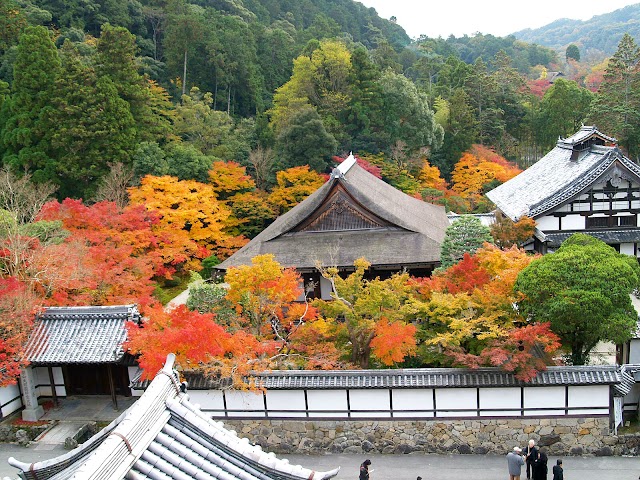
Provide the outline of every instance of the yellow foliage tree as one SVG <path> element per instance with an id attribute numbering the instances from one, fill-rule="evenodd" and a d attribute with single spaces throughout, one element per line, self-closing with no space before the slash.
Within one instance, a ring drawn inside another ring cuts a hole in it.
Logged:
<path id="1" fill-rule="evenodd" d="M 269 201 L 280 214 L 289 210 L 294 206 L 319 188 L 325 181 L 322 176 L 305 165 L 291 168 L 278 172 L 276 176 L 277 185 L 272 191 L 269 197 Z"/>
<path id="2" fill-rule="evenodd" d="M 130 200 L 132 204 L 143 205 L 149 211 L 155 212 L 159 218 L 159 223 L 153 227 L 161 240 L 163 232 L 170 231 L 179 232 L 184 241 L 194 241 L 201 247 L 213 252 L 220 257 L 225 257 L 247 242 L 243 237 L 235 237 L 228 233 L 227 229 L 234 224 L 230 209 L 223 203 L 218 201 L 212 186 L 189 180 L 180 181 L 176 177 L 166 176 L 159 177 L 147 176 L 142 179 L 140 187 L 133 187 L 129 189 Z"/>

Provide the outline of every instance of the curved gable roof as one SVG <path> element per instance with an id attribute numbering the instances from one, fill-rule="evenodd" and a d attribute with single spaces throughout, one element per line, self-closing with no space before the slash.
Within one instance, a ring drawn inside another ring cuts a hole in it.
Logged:
<path id="1" fill-rule="evenodd" d="M 325 265 L 351 266 L 354 260 L 363 256 L 374 265 L 386 265 L 437 262 L 448 221 L 444 207 L 433 205 L 406 195 L 362 168 L 350 157 L 334 170 L 329 181 L 292 209 L 276 219 L 273 223 L 232 256 L 216 267 L 224 270 L 232 266 L 250 264 L 253 257 L 261 254 L 272 253 L 283 266 L 304 268 L 315 267 L 316 260 Z M 383 220 L 391 227 L 371 230 L 343 230 L 307 233 L 293 231 L 316 212 L 330 196 L 338 184 L 361 206 L 373 215 Z"/>

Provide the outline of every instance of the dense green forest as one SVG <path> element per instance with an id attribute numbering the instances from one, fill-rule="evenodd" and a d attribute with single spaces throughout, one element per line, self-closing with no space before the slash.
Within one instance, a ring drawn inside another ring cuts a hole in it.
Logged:
<path id="1" fill-rule="evenodd" d="M 2 0 L 0 7 L 0 156 L 2 164 L 39 182 L 55 182 L 58 198 L 98 199 L 101 182 L 118 172 L 126 172 L 120 180 L 133 185 L 146 175 L 171 175 L 183 180 L 207 181 L 213 163 L 219 160 L 240 162 L 266 191 L 275 185 L 277 171 L 306 164 L 322 174 L 331 168 L 333 156 L 353 151 L 381 169 L 384 180 L 410 192 L 426 162 L 437 167 L 448 181 L 456 163 L 476 143 L 487 147 L 525 168 L 553 147 L 558 136 L 569 136 L 586 121 L 619 138 L 621 147 L 634 159 L 638 153 L 640 100 L 632 87 L 630 95 L 621 95 L 621 89 L 636 85 L 639 49 L 630 35 L 621 40 L 616 62 L 592 66 L 581 61 L 577 45 L 565 56 L 538 45 L 487 35 L 442 39 L 421 38 L 412 43 L 401 27 L 377 16 L 376 11 L 351 0 L 92 0 Z M 550 71 L 562 71 L 565 76 L 551 84 Z"/>
<path id="2" fill-rule="evenodd" d="M 564 51 L 568 45 L 575 44 L 584 52 L 583 56 L 595 59 L 611 56 L 616 50 L 623 35 L 627 33 L 636 38 L 640 37 L 640 4 L 634 4 L 609 13 L 596 16 L 584 21 L 565 18 L 559 19 L 545 26 L 535 29 L 527 29 L 513 33 L 516 38 L 525 42 L 534 43 L 548 47 L 558 51 Z"/>

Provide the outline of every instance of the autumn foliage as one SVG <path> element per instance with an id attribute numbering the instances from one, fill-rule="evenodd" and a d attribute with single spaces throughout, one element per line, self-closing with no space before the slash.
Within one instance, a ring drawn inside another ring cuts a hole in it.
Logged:
<path id="1" fill-rule="evenodd" d="M 305 198 L 317 190 L 323 184 L 325 180 L 322 176 L 305 165 L 306 166 L 294 167 L 278 172 L 276 176 L 277 184 L 274 188 L 269 196 L 269 202 L 277 209 L 280 214 L 284 213 L 292 208 Z"/>
<path id="2" fill-rule="evenodd" d="M 423 326 L 428 345 L 439 347 L 453 364 L 475 368 L 482 366 L 498 366 L 508 371 L 514 371 L 521 380 L 530 380 L 538 370 L 542 369 L 552 353 L 560 347 L 557 335 L 552 333 L 548 324 L 530 324 L 513 309 L 519 298 L 513 289 L 517 276 L 534 258 L 516 247 L 504 250 L 486 243 L 474 256 L 466 254 L 462 261 L 446 270 L 435 274 L 430 278 L 415 283 L 418 294 L 412 306 L 417 314 L 425 317 Z"/>
<path id="3" fill-rule="evenodd" d="M 259 342 L 249 333 L 242 331 L 231 333 L 215 322 L 214 314 L 202 314 L 196 311 L 191 311 L 182 305 L 168 312 L 159 304 L 143 306 L 141 310 L 145 318 L 142 329 L 135 322 L 127 325 L 128 339 L 124 346 L 132 353 L 139 355 L 138 360 L 143 370 L 144 378 L 150 379 L 162 368 L 168 352 L 176 353 L 176 364 L 181 370 L 208 369 L 210 373 L 234 380 L 237 385 L 243 385 L 242 376 L 252 369 L 258 369 L 259 364 L 256 360 L 265 353 L 264 345 Z"/>
<path id="4" fill-rule="evenodd" d="M 20 369 L 27 364 L 22 355 L 22 348 L 28 337 L 36 310 L 37 300 L 35 296 L 30 293 L 26 285 L 13 277 L 0 278 L 0 333 L 0 386 L 15 384 L 20 373 Z"/>

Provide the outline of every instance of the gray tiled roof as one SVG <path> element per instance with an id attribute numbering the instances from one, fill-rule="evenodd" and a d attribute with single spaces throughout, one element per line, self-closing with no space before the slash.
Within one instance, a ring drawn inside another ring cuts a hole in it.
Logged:
<path id="1" fill-rule="evenodd" d="M 591 127 L 584 127 L 584 129 L 568 139 L 559 140 L 555 148 L 533 165 L 515 177 L 487 193 L 487 197 L 506 215 L 515 221 L 525 215 L 535 218 L 563 204 L 593 184 L 617 163 L 640 178 L 640 167 L 625 157 L 617 147 L 593 145 L 588 149 L 580 152 L 577 159 L 572 159 L 573 152 L 572 145 L 584 141 L 590 136 L 594 135 L 608 139 L 614 140 L 599 133 Z"/>
<path id="2" fill-rule="evenodd" d="M 572 135 L 568 137 L 563 139 L 559 139 L 558 143 L 566 145 L 571 146 L 581 143 L 593 136 L 599 137 L 611 143 L 617 143 L 617 139 L 613 137 L 608 136 L 599 131 L 595 126 L 582 126 L 580 130 Z"/>
<path id="3" fill-rule="evenodd" d="M 103 430 L 79 447 L 59 457 L 31 464 L 21 462 L 11 457 L 9 463 L 22 471 L 21 475 L 28 480 L 60 480 L 72 478 L 85 480 L 156 479 L 290 480 L 327 479 L 337 475 L 339 468 L 324 472 L 316 472 L 298 465 L 294 465 L 263 451 L 260 446 L 250 445 L 247 439 L 240 439 L 235 433 L 224 428 L 222 422 L 214 421 L 202 413 L 181 390 L 176 373 L 172 370 L 174 357 L 170 355 L 164 368 L 155 378 L 140 399 Z"/>
<path id="4" fill-rule="evenodd" d="M 36 317 L 34 327 L 25 348 L 25 357 L 32 365 L 84 363 L 114 363 L 120 361 L 124 354 L 122 345 L 126 338 L 126 330 L 125 325 L 127 321 L 139 321 L 140 315 L 135 305 L 124 305 L 120 306 L 64 307 L 50 307 Z"/>
<path id="5" fill-rule="evenodd" d="M 572 231 L 566 231 L 554 233 L 545 233 L 545 240 L 549 247 L 556 248 L 560 246 L 565 240 L 575 233 L 584 233 L 596 238 L 608 244 L 619 243 L 631 243 L 640 242 L 640 228 L 628 228 L 630 229 L 600 230 L 595 231 L 593 230 L 588 231 L 582 230 L 578 232 Z"/>
<path id="6" fill-rule="evenodd" d="M 620 368 L 621 381 L 620 384 L 614 386 L 614 391 L 617 396 L 626 396 L 633 388 L 635 384 L 635 379 L 634 374 L 640 370 L 640 365 L 622 365 Z"/>
<path id="7" fill-rule="evenodd" d="M 347 160 L 336 169 L 329 180 L 307 198 L 280 217 L 236 253 L 216 267 L 223 270 L 232 266 L 251 265 L 251 259 L 257 255 L 271 253 L 281 265 L 286 267 L 315 268 L 317 261 L 325 266 L 351 266 L 357 258 L 364 257 L 375 266 L 401 265 L 408 266 L 439 262 L 441 245 L 449 222 L 443 207 L 430 204 L 407 195 L 376 177 L 362 168 L 354 161 L 345 166 Z M 313 232 L 294 232 L 293 230 L 315 212 L 338 184 L 345 189 L 352 198 L 370 212 L 389 224 L 390 228 Z"/>
<path id="8" fill-rule="evenodd" d="M 537 374 L 532 381 L 525 383 L 515 378 L 514 374 L 495 368 L 485 368 L 474 370 L 449 368 L 323 371 L 290 370 L 269 372 L 256 375 L 257 381 L 266 388 L 275 390 L 318 389 L 433 388 L 529 386 L 584 385 L 618 384 L 621 380 L 620 373 L 616 366 L 555 366 Z M 219 388 L 219 381 L 194 372 L 186 372 L 184 376 L 192 390 Z M 142 383 L 136 387 L 145 388 Z"/>

